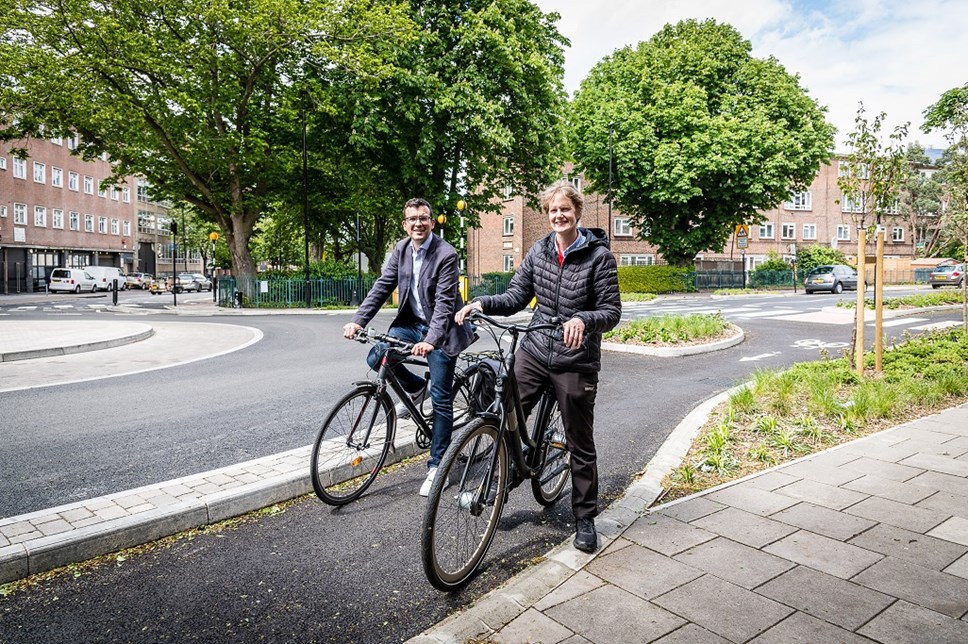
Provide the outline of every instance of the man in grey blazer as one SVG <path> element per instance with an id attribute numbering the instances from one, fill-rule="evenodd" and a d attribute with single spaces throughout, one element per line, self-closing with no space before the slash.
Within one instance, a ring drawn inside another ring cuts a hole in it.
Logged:
<path id="1" fill-rule="evenodd" d="M 453 425 L 453 382 L 457 356 L 473 342 L 474 336 L 469 323 L 457 324 L 453 315 L 464 305 L 459 292 L 459 273 L 457 253 L 453 246 L 432 233 L 435 224 L 430 204 L 422 199 L 410 199 L 404 207 L 403 227 L 408 236 L 396 244 L 381 274 L 360 306 L 353 319 L 343 327 L 344 338 L 350 339 L 374 317 L 396 288 L 399 293 L 397 314 L 388 331 L 389 335 L 414 344 L 412 354 L 427 358 L 430 375 L 430 394 L 434 412 L 428 474 L 420 489 L 420 495 L 427 496 L 436 474 L 439 463 L 450 442 Z M 394 370 L 404 388 L 418 401 L 425 395 L 424 379 L 400 365 Z M 371 349 L 366 362 L 376 370 L 385 347 L 378 344 Z"/>

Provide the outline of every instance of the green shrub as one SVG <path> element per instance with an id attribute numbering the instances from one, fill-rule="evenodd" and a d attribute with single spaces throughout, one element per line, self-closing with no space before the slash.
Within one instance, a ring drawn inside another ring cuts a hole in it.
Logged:
<path id="1" fill-rule="evenodd" d="M 656 265 L 652 266 L 623 266 L 618 268 L 619 290 L 624 293 L 649 293 L 690 292 L 695 291 L 694 280 L 694 269 L 690 267 L 678 267 L 667 265 Z"/>

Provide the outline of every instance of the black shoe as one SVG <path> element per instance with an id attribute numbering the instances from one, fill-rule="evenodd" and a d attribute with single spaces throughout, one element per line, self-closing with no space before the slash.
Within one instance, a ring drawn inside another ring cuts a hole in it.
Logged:
<path id="1" fill-rule="evenodd" d="M 597 533 L 595 527 L 594 519 L 578 519 L 576 527 L 576 536 L 574 542 L 574 546 L 579 550 L 589 553 L 594 552 L 597 548 Z"/>

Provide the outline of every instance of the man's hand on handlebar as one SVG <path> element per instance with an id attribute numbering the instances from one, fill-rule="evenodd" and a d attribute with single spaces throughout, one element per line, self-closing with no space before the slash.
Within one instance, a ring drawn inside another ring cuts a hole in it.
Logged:
<path id="1" fill-rule="evenodd" d="M 363 330 L 363 327 L 353 322 L 350 322 L 343 326 L 343 337 L 350 340 L 354 340 L 359 332 Z"/>
<path id="2" fill-rule="evenodd" d="M 468 315 L 474 310 L 483 312 L 482 305 L 478 302 L 471 302 L 460 309 L 455 315 L 455 321 L 459 324 L 463 324 Z"/>
<path id="3" fill-rule="evenodd" d="M 433 345 L 426 342 L 421 341 L 413 345 L 412 354 L 421 357 L 425 357 L 435 349 Z"/>

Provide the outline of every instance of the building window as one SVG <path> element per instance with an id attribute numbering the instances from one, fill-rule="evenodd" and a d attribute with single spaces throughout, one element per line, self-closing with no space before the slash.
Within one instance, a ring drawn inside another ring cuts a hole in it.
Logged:
<path id="1" fill-rule="evenodd" d="M 50 139 L 50 142 L 55 145 L 62 146 L 63 144 L 63 138 L 61 137 L 54 137 Z"/>
<path id="2" fill-rule="evenodd" d="M 506 236 L 513 235 L 514 229 L 514 220 L 513 216 L 505 216 L 503 224 L 503 235 Z"/>
<path id="3" fill-rule="evenodd" d="M 84 216 L 85 228 L 85 232 L 94 232 L 94 219 L 93 215 L 85 214 Z"/>
<path id="4" fill-rule="evenodd" d="M 92 177 L 86 176 L 84 178 L 84 193 L 94 195 L 94 182 Z"/>
<path id="5" fill-rule="evenodd" d="M 619 266 L 647 266 L 656 264 L 654 255 L 648 255 L 644 254 L 638 255 L 626 255 L 624 254 L 619 256 Z"/>
<path id="6" fill-rule="evenodd" d="M 867 164 L 859 164 L 856 168 L 856 172 L 854 165 L 847 161 L 838 161 L 838 177 L 848 177 L 855 176 L 860 179 L 869 179 L 869 169 Z"/>
<path id="7" fill-rule="evenodd" d="M 890 204 L 884 207 L 878 209 L 884 214 L 892 215 L 896 215 L 900 214 L 900 202 L 899 198 L 894 198 Z"/>
<path id="8" fill-rule="evenodd" d="M 7 164 L 6 157 L 4 156 L 0 156 L 0 170 L 6 170 L 7 168 Z"/>
<path id="9" fill-rule="evenodd" d="M 46 183 L 46 165 L 35 161 L 33 164 L 33 176 L 34 182 L 39 183 Z"/>
<path id="10" fill-rule="evenodd" d="M 79 213 L 75 211 L 71 211 L 69 214 L 69 229 L 73 231 L 79 230 Z"/>
<path id="11" fill-rule="evenodd" d="M 107 234 L 108 230 L 108 226 L 107 217 L 101 216 L 98 219 L 98 232 L 102 234 Z"/>
<path id="12" fill-rule="evenodd" d="M 581 190 L 581 177 L 577 175 L 576 176 L 570 177 L 566 176 L 562 177 L 563 180 L 568 182 L 572 184 L 574 188 L 580 192 Z"/>
<path id="13" fill-rule="evenodd" d="M 759 239 L 774 239 L 774 225 L 770 222 L 759 225 Z"/>
<path id="14" fill-rule="evenodd" d="M 26 160 L 20 158 L 14 157 L 12 161 L 13 163 L 13 178 L 26 179 Z"/>
<path id="15" fill-rule="evenodd" d="M 865 213 L 864 200 L 865 202 L 863 195 L 851 198 L 844 195 L 841 202 L 842 208 L 842 212 L 847 213 Z"/>
<path id="16" fill-rule="evenodd" d="M 120 196 L 120 191 L 117 187 L 113 186 L 110 188 L 111 194 L 111 199 L 115 201 L 118 201 Z"/>
<path id="17" fill-rule="evenodd" d="M 69 190 L 75 191 L 75 192 L 79 190 L 79 176 L 77 172 L 70 171 L 68 174 L 68 186 Z"/>
<path id="18" fill-rule="evenodd" d="M 513 197 L 513 186 L 510 184 L 506 184 L 503 189 L 503 201 L 510 201 Z M 141 188 L 139 185 L 139 200 L 140 198 L 140 192 Z M 147 199 L 144 200 L 147 201 Z"/>
<path id="19" fill-rule="evenodd" d="M 795 231 L 795 224 L 789 223 L 783 223 L 781 229 L 781 239 L 795 239 L 796 232 Z"/>
<path id="20" fill-rule="evenodd" d="M 127 237 L 131 237 L 131 221 L 125 220 L 122 225 L 123 235 Z"/>
<path id="21" fill-rule="evenodd" d="M 802 229 L 803 231 L 803 240 L 817 240 L 817 229 L 816 224 L 804 224 Z"/>
<path id="22" fill-rule="evenodd" d="M 51 185 L 58 188 L 63 187 L 63 171 L 61 168 L 53 167 L 51 169 Z"/>
<path id="23" fill-rule="evenodd" d="M 0 205 L 0 218 L 6 218 L 7 216 L 7 207 L 4 205 Z"/>
<path id="24" fill-rule="evenodd" d="M 793 192 L 788 200 L 785 204 L 785 208 L 789 210 L 808 211 L 812 209 L 812 195 L 810 191 Z"/>
<path id="25" fill-rule="evenodd" d="M 27 208 L 26 204 L 15 203 L 13 204 L 14 220 L 14 224 L 26 225 L 27 221 Z"/>
<path id="26" fill-rule="evenodd" d="M 125 203 L 130 203 L 130 189 L 127 187 L 123 187 L 122 190 L 122 201 Z"/>
<path id="27" fill-rule="evenodd" d="M 59 229 L 64 229 L 64 215 L 63 210 L 59 209 L 52 209 L 52 228 Z"/>
<path id="28" fill-rule="evenodd" d="M 514 270 L 513 255 L 507 254 L 503 256 L 503 272 L 510 272 Z"/>
<path id="29" fill-rule="evenodd" d="M 900 243 L 904 241 L 904 227 L 892 227 L 892 242 Z"/>
<path id="30" fill-rule="evenodd" d="M 108 197 L 107 196 L 107 191 L 106 187 L 102 186 L 99 181 L 97 193 L 99 197 L 104 198 Z"/>
<path id="31" fill-rule="evenodd" d="M 613 232 L 615 236 L 631 236 L 632 234 L 628 218 L 620 217 L 614 218 L 613 227 Z"/>
<path id="32" fill-rule="evenodd" d="M 73 150 L 77 148 L 78 142 L 78 138 L 76 134 L 73 134 L 67 137 L 67 145 L 68 149 Z"/>
<path id="33" fill-rule="evenodd" d="M 846 225 L 837 225 L 836 237 L 837 241 L 850 241 L 850 226 Z"/>
<path id="34" fill-rule="evenodd" d="M 47 211 L 46 207 L 40 206 L 35 206 L 34 221 L 34 226 L 41 227 L 47 227 Z"/>

